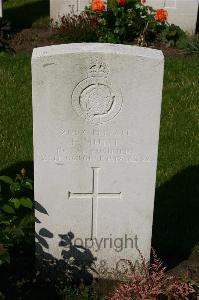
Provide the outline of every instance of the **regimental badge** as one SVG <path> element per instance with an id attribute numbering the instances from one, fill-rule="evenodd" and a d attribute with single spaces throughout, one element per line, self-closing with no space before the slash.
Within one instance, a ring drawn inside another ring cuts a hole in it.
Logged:
<path id="1" fill-rule="evenodd" d="M 72 105 L 77 114 L 81 117 L 87 122 L 94 125 L 98 125 L 109 121 L 116 117 L 116 115 L 120 112 L 122 105 L 122 95 L 120 90 L 114 86 L 110 79 L 109 69 L 106 64 L 97 59 L 96 61 L 92 61 L 88 69 L 88 77 L 82 81 L 77 84 L 73 91 L 72 96 Z"/>

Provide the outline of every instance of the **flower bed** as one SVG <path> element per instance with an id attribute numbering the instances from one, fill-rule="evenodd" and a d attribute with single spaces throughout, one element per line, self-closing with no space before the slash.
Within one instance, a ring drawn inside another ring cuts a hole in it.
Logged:
<path id="1" fill-rule="evenodd" d="M 155 10 L 151 7 L 145 4 L 146 0 L 110 0 L 106 3 L 102 0 L 93 0 L 90 6 L 86 10 L 86 14 L 91 17 L 95 18 L 97 21 L 97 35 L 99 42 L 121 43 L 130 42 L 136 42 L 137 45 L 142 46 L 147 46 L 156 40 L 161 38 L 161 34 L 171 26 L 167 23 L 168 13 L 165 9 L 159 9 Z M 177 28 L 175 25 L 175 29 Z"/>

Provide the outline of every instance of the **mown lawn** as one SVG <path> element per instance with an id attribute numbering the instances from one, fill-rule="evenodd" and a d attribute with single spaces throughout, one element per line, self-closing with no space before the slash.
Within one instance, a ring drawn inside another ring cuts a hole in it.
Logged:
<path id="1" fill-rule="evenodd" d="M 195 56 L 190 57 L 172 58 L 166 59 L 163 95 L 161 122 L 160 134 L 159 153 L 157 179 L 157 188 L 177 173 L 189 166 L 193 166 L 199 164 L 199 78 L 198 74 L 199 66 L 199 57 Z"/>
<path id="2" fill-rule="evenodd" d="M 8 19 L 12 24 L 14 28 L 19 28 L 19 29 L 32 27 L 48 27 L 49 25 L 49 19 L 50 9 L 49 5 L 50 1 L 48 0 L 7 0 L 4 4 L 4 15 L 5 19 Z"/>
<path id="3" fill-rule="evenodd" d="M 23 55 L 11 56 L 4 54 L 0 54 L 0 107 L 1 105 L 0 114 L 0 170 L 10 166 L 20 161 L 32 160 L 33 155 L 32 136 L 32 120 L 31 97 L 31 83 L 30 60 L 30 55 Z"/>

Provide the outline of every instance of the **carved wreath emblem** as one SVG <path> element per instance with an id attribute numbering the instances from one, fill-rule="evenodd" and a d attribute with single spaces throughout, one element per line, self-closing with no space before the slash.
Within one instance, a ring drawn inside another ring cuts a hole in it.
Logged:
<path id="1" fill-rule="evenodd" d="M 79 83 L 75 88 L 72 94 L 72 104 L 73 108 L 80 117 L 84 118 L 85 121 L 92 124 L 101 124 L 106 122 L 114 118 L 119 112 L 121 108 L 122 104 L 122 97 L 120 91 L 116 88 L 113 85 L 108 78 L 108 70 L 106 66 L 102 63 L 97 63 L 92 65 L 89 69 L 88 73 L 88 77 Z"/>

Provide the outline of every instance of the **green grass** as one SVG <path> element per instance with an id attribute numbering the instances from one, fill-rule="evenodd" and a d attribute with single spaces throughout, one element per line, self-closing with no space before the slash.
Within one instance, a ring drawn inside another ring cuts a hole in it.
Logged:
<path id="1" fill-rule="evenodd" d="M 49 17 L 50 11 L 49 4 L 50 0 L 7 0 L 4 4 L 4 17 L 10 21 L 15 28 L 19 28 L 40 27 L 48 27 L 49 25 Z"/>
<path id="2" fill-rule="evenodd" d="M 184 58 L 174 58 L 166 59 L 164 83 L 163 98 L 160 133 L 159 156 L 158 160 L 157 187 L 158 187 L 181 170 L 189 166 L 199 164 L 199 104 L 199 77 L 197 76 L 199 68 L 199 57 L 195 56 Z"/>
<path id="3" fill-rule="evenodd" d="M 0 102 L 1 106 L 0 113 L 0 139 L 1 143 L 0 154 L 0 170 L 20 161 L 32 160 L 33 151 L 32 140 L 32 120 L 31 97 L 31 83 L 30 60 L 30 55 L 24 55 L 10 56 L 2 53 L 0 56 Z"/>
<path id="4" fill-rule="evenodd" d="M 199 77 L 197 76 L 199 68 L 199 57 L 197 56 L 182 58 L 174 58 L 166 59 L 161 122 L 157 176 L 153 231 L 153 246 L 166 263 L 173 265 L 189 257 L 193 250 L 195 245 L 199 245 L 199 224 L 198 220 L 199 206 L 199 121 Z"/>

